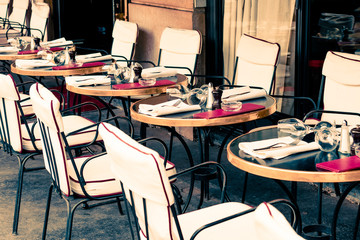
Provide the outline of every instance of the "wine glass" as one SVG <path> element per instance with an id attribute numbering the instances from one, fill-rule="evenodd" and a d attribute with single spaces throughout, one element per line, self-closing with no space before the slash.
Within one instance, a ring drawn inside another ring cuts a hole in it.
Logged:
<path id="1" fill-rule="evenodd" d="M 307 134 L 311 132 L 311 128 L 308 126 L 304 124 L 304 122 L 298 119 L 294 118 L 286 118 L 288 119 L 283 119 L 279 120 L 277 125 L 278 133 L 278 137 L 282 137 L 289 136 L 295 140 L 293 141 L 299 141 Z"/>
<path id="2" fill-rule="evenodd" d="M 187 95 L 187 103 L 191 105 L 200 105 L 202 108 L 205 104 L 207 99 L 207 90 L 199 88 L 193 88 Z"/>
<path id="3" fill-rule="evenodd" d="M 325 152 L 330 152 L 334 151 L 337 147 L 339 143 L 340 139 L 339 133 L 337 132 L 335 127 L 330 123 L 326 122 L 327 123 L 321 122 L 315 126 L 315 140 L 319 145 L 321 150 Z M 319 127 L 318 125 L 321 123 Z"/>

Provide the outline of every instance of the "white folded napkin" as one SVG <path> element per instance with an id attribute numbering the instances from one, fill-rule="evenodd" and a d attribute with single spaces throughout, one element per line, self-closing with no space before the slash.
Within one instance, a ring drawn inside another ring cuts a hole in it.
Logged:
<path id="1" fill-rule="evenodd" d="M 178 73 L 176 69 L 163 67 L 160 66 L 160 67 L 147 68 L 142 70 L 141 76 L 144 78 L 153 78 L 170 77 L 174 76 Z"/>
<path id="2" fill-rule="evenodd" d="M 268 158 L 280 159 L 293 154 L 298 153 L 315 150 L 319 149 L 319 145 L 315 142 L 308 143 L 301 140 L 297 145 L 285 145 L 294 142 L 294 139 L 290 137 L 283 137 L 277 138 L 257 141 L 251 142 L 243 142 L 239 143 L 239 148 L 246 153 L 253 156 L 263 159 Z M 259 148 L 264 148 L 272 145 L 277 143 L 284 143 L 284 146 L 271 148 L 267 149 L 259 150 L 255 150 Z"/>
<path id="3" fill-rule="evenodd" d="M 41 45 L 42 45 L 50 47 L 57 47 L 68 46 L 73 45 L 73 41 L 69 41 L 64 38 L 58 38 L 60 39 L 50 40 L 52 41 L 42 42 Z"/>
<path id="4" fill-rule="evenodd" d="M 16 67 L 24 69 L 44 68 L 53 67 L 51 66 L 56 66 L 56 64 L 47 60 L 39 59 L 16 59 L 15 62 Z"/>
<path id="5" fill-rule="evenodd" d="M 66 84 L 74 86 L 80 86 L 99 85 L 110 85 L 111 79 L 104 75 L 87 75 L 83 76 L 71 76 L 65 77 Z"/>
<path id="6" fill-rule="evenodd" d="M 173 100 L 166 102 L 154 105 L 144 104 L 140 104 L 139 107 L 139 113 L 140 113 L 152 116 L 159 116 L 172 114 L 192 111 L 199 110 L 202 108 L 198 105 L 190 105 L 186 104 L 179 99 L 175 99 L 177 100 Z"/>
<path id="7" fill-rule="evenodd" d="M 100 57 L 103 55 L 99 52 L 95 53 L 93 53 L 80 55 L 76 55 L 76 60 L 79 60 L 77 61 L 87 59 L 89 58 Z"/>
<path id="8" fill-rule="evenodd" d="M 15 53 L 19 51 L 19 49 L 15 47 L 0 47 L 0 53 Z"/>
<path id="9" fill-rule="evenodd" d="M 79 58 L 75 58 L 80 62 L 84 63 L 95 62 L 111 62 L 112 58 L 112 56 L 111 55 L 107 55 L 103 56 L 100 55 L 100 56 L 87 57 L 83 58 L 80 57 L 80 60 Z"/>
<path id="10" fill-rule="evenodd" d="M 242 88 L 227 89 L 223 91 L 222 96 L 222 101 L 241 101 L 253 99 L 263 97 L 265 97 L 267 93 L 266 92 L 264 89 L 255 89 L 247 87 L 240 87 Z"/>

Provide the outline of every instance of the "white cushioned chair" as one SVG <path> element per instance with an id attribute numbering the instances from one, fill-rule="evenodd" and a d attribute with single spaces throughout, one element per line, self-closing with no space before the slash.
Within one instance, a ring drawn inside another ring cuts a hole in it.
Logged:
<path id="1" fill-rule="evenodd" d="M 17 232 L 18 224 L 22 191 L 23 176 L 25 172 L 41 169 L 44 169 L 43 165 L 40 167 L 31 168 L 26 166 L 29 159 L 36 155 L 40 154 L 43 147 L 40 142 L 40 132 L 37 124 L 26 116 L 34 113 L 31 100 L 28 95 L 23 95 L 19 94 L 15 82 L 10 75 L 6 75 L 0 74 L 0 99 L 1 103 L 0 108 L 0 136 L 3 148 L 8 154 L 16 153 L 19 165 L 18 185 L 15 206 L 13 229 L 15 235 Z M 97 143 L 100 139 L 96 132 L 96 126 L 93 128 L 94 122 L 84 117 L 75 115 L 68 115 L 63 118 L 64 129 L 69 145 L 73 148 L 85 148 L 93 143 Z M 38 88 L 43 88 L 41 84 Z"/>
<path id="2" fill-rule="evenodd" d="M 322 71 L 322 77 L 316 110 L 310 112 L 304 117 L 304 121 L 309 124 L 318 122 L 318 119 L 308 119 L 316 113 L 322 113 L 319 120 L 327 121 L 341 125 L 344 119 L 347 121 L 349 125 L 356 125 L 360 123 L 360 107 L 358 103 L 360 99 L 360 56 L 354 54 L 329 51 L 326 55 Z"/>
<path id="3" fill-rule="evenodd" d="M 104 141 L 107 152 L 111 159 L 111 167 L 122 187 L 127 202 L 126 207 L 132 209 L 136 216 L 135 234 L 138 239 L 158 240 L 167 239 L 271 239 L 302 239 L 293 229 L 281 213 L 269 204 L 263 203 L 256 209 L 241 203 L 229 202 L 182 214 L 178 214 L 175 206 L 176 200 L 162 159 L 158 153 L 136 142 L 119 129 L 107 123 L 101 123 L 99 131 Z M 207 162 L 199 166 L 211 165 L 216 166 L 219 171 L 223 173 L 223 179 L 221 200 L 224 200 L 226 181 L 225 173 L 221 165 L 213 162 Z M 176 177 L 185 173 L 190 173 L 198 167 L 195 167 L 169 177 Z M 213 225 L 202 229 L 207 224 Z M 222 219 L 231 216 L 229 220 Z M 215 222 L 220 220 L 219 224 Z"/>
<path id="4" fill-rule="evenodd" d="M 41 142 L 43 150 L 43 155 L 45 167 L 52 178 L 52 183 L 49 189 L 44 225 L 43 235 L 43 239 L 45 239 L 52 193 L 54 187 L 59 195 L 66 201 L 68 208 L 66 235 L 66 240 L 71 238 L 72 225 L 74 213 L 78 206 L 84 203 L 85 204 L 92 200 L 102 201 L 111 198 L 117 200 L 118 206 L 121 214 L 120 198 L 122 197 L 121 189 L 115 180 L 115 175 L 111 172 L 110 165 L 110 159 L 107 154 L 103 153 L 84 157 L 76 157 L 72 154 L 68 135 L 66 131 L 66 118 L 61 116 L 60 107 L 60 103 L 50 91 L 38 83 L 30 86 L 30 95 L 38 122 L 41 134 Z M 97 124 L 92 124 L 93 128 L 85 131 L 90 131 L 93 137 L 97 137 Z M 78 122 L 72 121 L 73 128 L 80 128 L 87 125 Z M 127 118 L 122 118 L 131 126 L 130 133 L 133 134 L 133 127 Z M 71 208 L 71 200 L 80 199 L 79 201 L 75 201 L 74 206 Z M 80 136 L 79 140 L 84 138 Z"/>
<path id="5" fill-rule="evenodd" d="M 9 6 L 10 0 L 1 0 L 0 3 L 0 22 L 4 24 L 3 26 L 5 26 L 6 21 L 8 21 Z"/>
<path id="6" fill-rule="evenodd" d="M 12 38 L 21 35 L 22 31 L 22 30 L 26 25 L 26 17 L 29 6 L 29 0 L 13 0 L 12 5 L 12 11 L 10 15 L 9 14 L 8 19 L 9 20 L 5 21 L 5 29 L 1 29 L 0 32 L 0 37 L 3 39 Z"/>

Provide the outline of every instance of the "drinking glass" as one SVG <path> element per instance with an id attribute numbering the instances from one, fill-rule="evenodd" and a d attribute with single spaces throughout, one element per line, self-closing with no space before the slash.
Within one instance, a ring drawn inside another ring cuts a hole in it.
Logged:
<path id="1" fill-rule="evenodd" d="M 278 137 L 282 137 L 289 136 L 293 138 L 295 142 L 295 140 L 300 140 L 307 134 L 311 132 L 311 128 L 303 123 L 301 120 L 294 118 L 286 118 L 288 119 L 283 119 L 279 120 L 277 125 L 278 133 Z"/>
<path id="2" fill-rule="evenodd" d="M 200 105 L 202 108 L 205 104 L 207 99 L 207 90 L 199 88 L 194 88 L 187 94 L 187 98 L 186 99 L 188 104 L 193 105 Z"/>
<path id="3" fill-rule="evenodd" d="M 339 144 L 340 138 L 339 134 L 334 126 L 330 124 L 326 125 L 323 122 L 323 125 L 319 127 L 319 125 L 315 131 L 315 140 L 319 145 L 321 150 L 325 152 L 331 152 L 335 150 Z"/>

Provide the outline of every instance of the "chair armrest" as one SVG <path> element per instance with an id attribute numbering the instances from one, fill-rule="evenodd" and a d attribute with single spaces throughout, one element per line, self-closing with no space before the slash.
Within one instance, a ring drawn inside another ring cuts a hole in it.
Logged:
<path id="1" fill-rule="evenodd" d="M 309 97 L 299 97 L 293 96 L 277 95 L 269 95 L 276 98 L 285 98 L 297 100 L 303 100 L 307 101 L 312 105 L 313 109 L 316 109 L 316 104 L 313 99 L 312 99 Z"/>
<path id="2" fill-rule="evenodd" d="M 153 66 L 151 67 L 156 67 L 156 64 L 151 61 L 145 60 L 128 60 L 128 63 L 134 63 L 132 62 L 143 63 L 147 63 L 151 65 Z"/>
<path id="3" fill-rule="evenodd" d="M 103 54 L 101 55 L 109 55 L 109 54 L 106 50 L 102 49 L 91 48 L 83 47 L 76 46 L 76 47 L 78 50 L 82 50 L 92 52 L 99 52 Z"/>
<path id="4" fill-rule="evenodd" d="M 150 138 L 146 138 L 144 139 L 138 140 L 139 143 L 144 144 L 148 142 L 153 141 L 159 143 L 163 149 L 164 153 L 162 156 L 164 157 L 164 165 L 166 168 L 166 164 L 168 159 L 168 151 L 166 143 L 162 140 L 158 138 L 152 137 L 148 137 Z"/>
<path id="5" fill-rule="evenodd" d="M 101 111 L 100 107 L 95 104 L 96 103 L 90 102 L 83 102 L 85 103 L 81 103 L 67 108 L 62 110 L 61 113 L 64 113 L 78 109 L 84 106 L 89 105 L 93 106 L 98 112 L 98 117 L 97 122 L 100 122 L 101 120 Z"/>
<path id="6" fill-rule="evenodd" d="M 245 210 L 223 218 L 205 225 L 196 230 L 191 237 L 190 240 L 194 240 L 199 233 L 209 228 L 222 223 L 233 219 L 239 217 L 243 216 L 256 210 L 256 208 L 250 208 L 252 209 Z M 274 204 L 283 204 L 287 206 L 291 209 L 292 213 L 293 221 L 292 226 L 295 230 L 297 227 L 297 233 L 301 235 L 301 226 L 297 226 L 298 219 L 301 219 L 301 217 L 299 209 L 292 203 L 288 200 L 284 199 L 277 199 L 279 200 L 274 200 L 267 203 Z"/>
<path id="7" fill-rule="evenodd" d="M 326 110 L 317 109 L 313 110 L 309 112 L 304 116 L 303 121 L 304 121 L 312 115 L 316 113 L 322 113 L 339 114 L 352 115 L 359 116 L 360 118 L 360 113 L 354 112 L 337 111 L 331 110 Z"/>
<path id="8" fill-rule="evenodd" d="M 226 173 L 222 165 L 216 162 L 212 161 L 208 161 L 194 166 L 181 171 L 170 176 L 169 179 L 170 180 L 174 179 L 182 175 L 190 173 L 194 174 L 195 171 L 202 169 L 206 167 L 210 167 L 212 166 L 216 168 L 218 172 L 218 173 L 221 177 L 222 180 L 220 188 L 221 188 L 221 196 L 220 201 L 223 202 L 224 202 L 225 198 L 226 188 L 227 178 Z"/>

